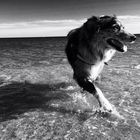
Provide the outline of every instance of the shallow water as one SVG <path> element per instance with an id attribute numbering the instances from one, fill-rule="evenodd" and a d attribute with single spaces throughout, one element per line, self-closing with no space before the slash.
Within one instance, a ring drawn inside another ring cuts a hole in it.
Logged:
<path id="1" fill-rule="evenodd" d="M 72 78 L 72 70 L 67 61 L 64 51 L 64 47 L 66 43 L 66 38 L 41 38 L 19 39 L 0 39 L 0 95 L 0 138 L 9 140 L 10 139 L 68 139 L 99 139 L 106 140 L 104 139 L 119 140 L 140 140 L 140 67 L 139 69 L 140 61 L 140 46 L 139 48 L 140 38 L 138 37 L 137 42 L 129 47 L 127 53 L 123 54 L 117 53 L 109 63 L 109 65 L 105 67 L 101 75 L 101 79 L 97 83 L 97 84 L 103 92 L 107 99 L 115 106 L 117 110 L 125 119 L 121 119 L 114 116 L 104 116 L 96 112 L 99 106 L 95 98 L 91 95 L 82 91 Z"/>

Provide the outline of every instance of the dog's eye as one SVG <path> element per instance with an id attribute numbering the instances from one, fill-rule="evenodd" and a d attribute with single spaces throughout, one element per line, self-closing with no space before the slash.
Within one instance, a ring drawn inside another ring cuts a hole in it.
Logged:
<path id="1" fill-rule="evenodd" d="M 118 25 L 113 25 L 113 30 L 116 32 L 120 31 L 120 26 Z"/>

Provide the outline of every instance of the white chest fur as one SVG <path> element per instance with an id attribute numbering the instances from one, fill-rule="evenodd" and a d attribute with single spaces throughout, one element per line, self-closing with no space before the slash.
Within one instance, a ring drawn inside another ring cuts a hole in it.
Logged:
<path id="1" fill-rule="evenodd" d="M 106 50 L 102 61 L 99 62 L 95 65 L 91 66 L 90 73 L 90 78 L 94 80 L 96 79 L 101 72 L 104 66 L 104 63 L 109 61 L 113 56 L 115 54 L 116 50 L 112 49 L 108 50 Z"/>
<path id="2" fill-rule="evenodd" d="M 108 49 L 110 50 L 106 50 L 104 56 L 103 60 L 104 62 L 108 62 L 113 56 L 115 54 L 116 50 L 112 49 Z"/>
<path id="3" fill-rule="evenodd" d="M 90 78 L 94 80 L 96 79 L 101 72 L 104 66 L 104 62 L 100 62 L 95 65 L 91 66 L 90 73 Z"/>

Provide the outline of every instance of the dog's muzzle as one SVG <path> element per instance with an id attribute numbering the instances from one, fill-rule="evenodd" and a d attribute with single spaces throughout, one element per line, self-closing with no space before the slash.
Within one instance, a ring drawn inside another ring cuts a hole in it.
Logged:
<path id="1" fill-rule="evenodd" d="M 117 35 L 117 38 L 111 38 L 107 39 L 107 43 L 115 49 L 120 52 L 126 52 L 127 50 L 127 46 L 124 44 L 129 43 L 134 43 L 136 39 L 136 36 L 127 32 L 123 31 L 121 32 Z"/>
<path id="2" fill-rule="evenodd" d="M 136 39 L 136 37 L 137 36 L 133 35 L 131 36 L 130 37 L 130 43 L 134 43 Z"/>
<path id="3" fill-rule="evenodd" d="M 118 39 L 119 38 L 125 42 L 134 43 L 136 39 L 136 36 L 132 34 L 125 31 L 121 31 L 118 35 Z"/>

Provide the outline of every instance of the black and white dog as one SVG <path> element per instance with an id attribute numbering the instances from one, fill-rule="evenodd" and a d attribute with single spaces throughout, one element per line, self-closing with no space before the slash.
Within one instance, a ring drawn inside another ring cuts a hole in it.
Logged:
<path id="1" fill-rule="evenodd" d="M 122 52 L 126 52 L 127 48 L 126 44 L 134 42 L 136 40 L 136 36 L 125 31 L 124 28 L 116 16 L 104 16 L 98 17 L 94 16 L 90 18 L 82 25 L 82 26 L 73 30 L 69 32 L 68 36 L 68 40 L 65 51 L 69 62 L 73 69 L 74 73 L 74 79 L 76 80 L 80 87 L 92 94 L 96 97 L 102 110 L 106 112 L 111 112 L 113 111 L 113 107 L 111 103 L 107 100 L 100 89 L 96 86 L 94 81 L 95 81 L 98 76 L 101 72 L 103 68 L 112 57 L 115 53 L 117 51 Z"/>

